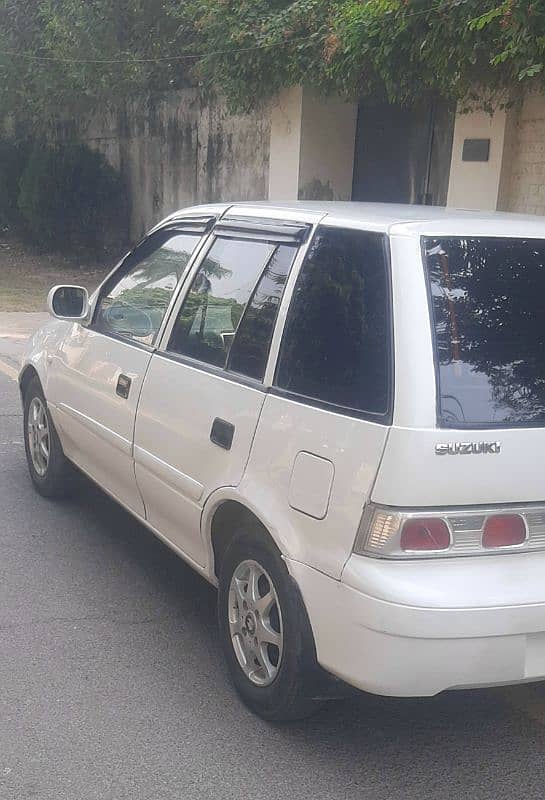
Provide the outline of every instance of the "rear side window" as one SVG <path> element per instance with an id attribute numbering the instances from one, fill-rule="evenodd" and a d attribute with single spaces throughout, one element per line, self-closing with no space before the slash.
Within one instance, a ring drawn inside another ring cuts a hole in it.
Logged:
<path id="1" fill-rule="evenodd" d="M 390 410 L 391 371 L 390 298 L 385 236 L 375 233 L 322 226 L 318 228 L 302 268 L 293 294 L 280 351 L 275 383 L 279 388 L 302 397 L 360 412 L 383 419 Z"/>
<path id="2" fill-rule="evenodd" d="M 266 365 L 275 319 L 287 276 L 297 248 L 268 241 L 228 238 L 218 238 L 212 246 L 196 275 L 176 321 L 168 348 L 172 352 L 191 357 L 207 364 L 228 369 L 251 378 L 262 379 Z"/>
<path id="3" fill-rule="evenodd" d="M 423 250 L 429 288 L 437 370 L 439 424 L 445 427 L 527 425 L 545 425 L 545 240 L 518 238 L 459 237 L 423 240 Z"/>
<path id="4" fill-rule="evenodd" d="M 287 278 L 297 251 L 295 245 L 279 245 L 270 259 L 241 320 L 230 352 L 227 366 L 230 370 L 258 380 L 263 380 L 273 332 L 279 307 L 283 294 Z"/>

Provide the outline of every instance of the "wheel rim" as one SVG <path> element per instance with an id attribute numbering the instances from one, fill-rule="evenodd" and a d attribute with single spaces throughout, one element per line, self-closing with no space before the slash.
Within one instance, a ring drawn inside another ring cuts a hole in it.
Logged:
<path id="1" fill-rule="evenodd" d="M 28 415 L 28 436 L 29 450 L 33 466 L 37 474 L 42 477 L 46 474 L 49 462 L 50 454 L 50 439 L 49 424 L 46 409 L 42 399 L 38 397 L 34 397 L 30 403 Z"/>
<path id="2" fill-rule="evenodd" d="M 283 627 L 281 610 L 276 590 L 270 577 L 260 564 L 252 560 L 245 560 L 238 565 L 232 576 L 229 593 L 229 626 L 233 648 L 240 666 L 247 677 L 254 685 L 266 686 L 272 683 L 277 675 L 281 664 L 283 649 Z"/>

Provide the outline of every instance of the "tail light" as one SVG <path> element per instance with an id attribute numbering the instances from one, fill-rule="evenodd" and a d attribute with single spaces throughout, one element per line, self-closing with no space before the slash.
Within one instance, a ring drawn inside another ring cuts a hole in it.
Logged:
<path id="1" fill-rule="evenodd" d="M 439 518 L 417 518 L 405 520 L 401 529 L 400 544 L 402 551 L 411 551 L 415 552 L 424 551 L 437 551 L 446 550 L 450 546 L 451 538 L 450 531 L 445 521 Z"/>
<path id="2" fill-rule="evenodd" d="M 523 551 L 545 549 L 545 505 L 507 508 L 427 511 L 404 510 L 385 507 L 370 503 L 365 507 L 353 550 L 358 554 L 400 559 L 483 554 L 501 551 L 508 552 L 514 547 Z"/>
<path id="3" fill-rule="evenodd" d="M 527 530 L 523 517 L 517 514 L 490 515 L 485 522 L 482 539 L 483 548 L 493 548 L 513 546 L 522 544 L 527 539 Z"/>

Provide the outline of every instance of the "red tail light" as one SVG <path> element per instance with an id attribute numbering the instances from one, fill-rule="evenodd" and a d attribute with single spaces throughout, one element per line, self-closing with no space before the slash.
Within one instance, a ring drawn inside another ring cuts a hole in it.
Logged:
<path id="1" fill-rule="evenodd" d="M 511 546 L 521 544 L 526 540 L 526 527 L 523 518 L 517 514 L 507 514 L 503 515 L 496 515 L 488 517 L 485 524 L 482 537 L 482 545 L 486 548 L 490 548 Z"/>
<path id="2" fill-rule="evenodd" d="M 362 516 L 353 549 L 356 554 L 392 559 L 433 559 L 463 556 L 494 555 L 545 551 L 545 504 L 520 505 L 487 507 L 478 506 L 474 507 L 405 509 L 368 503 Z"/>
<path id="3" fill-rule="evenodd" d="M 405 551 L 435 551 L 448 549 L 450 545 L 450 531 L 445 521 L 439 518 L 415 518 L 405 521 L 401 534 L 400 543 L 401 549 Z"/>

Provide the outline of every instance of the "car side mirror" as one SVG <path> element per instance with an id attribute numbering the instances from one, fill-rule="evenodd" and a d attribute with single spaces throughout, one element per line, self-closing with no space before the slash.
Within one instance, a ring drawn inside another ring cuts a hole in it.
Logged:
<path id="1" fill-rule="evenodd" d="M 57 319 L 72 321 L 84 321 L 88 316 L 90 307 L 88 293 L 86 289 L 82 287 L 70 285 L 59 285 L 53 287 L 49 292 L 47 299 L 47 306 L 50 314 Z"/>

